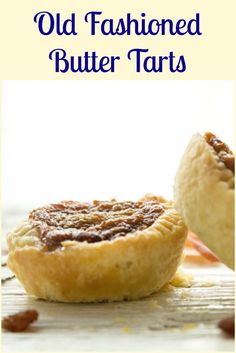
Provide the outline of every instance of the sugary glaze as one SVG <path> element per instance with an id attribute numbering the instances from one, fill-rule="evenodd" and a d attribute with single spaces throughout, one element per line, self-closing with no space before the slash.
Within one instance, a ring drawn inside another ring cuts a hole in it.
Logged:
<path id="1" fill-rule="evenodd" d="M 118 202 L 116 200 L 106 201 L 94 201 L 91 203 L 85 203 L 74 201 L 66 201 L 33 210 L 29 215 L 29 219 L 32 224 L 38 230 L 41 240 L 50 251 L 54 250 L 61 246 L 61 242 L 68 240 L 91 243 L 114 239 L 118 237 L 122 237 L 130 233 L 150 227 L 165 210 L 164 205 L 157 200 L 143 200 L 135 202 L 128 201 Z"/>

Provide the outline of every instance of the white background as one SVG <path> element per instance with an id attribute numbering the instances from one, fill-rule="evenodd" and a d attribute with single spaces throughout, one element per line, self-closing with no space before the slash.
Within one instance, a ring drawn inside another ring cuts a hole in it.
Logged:
<path id="1" fill-rule="evenodd" d="M 198 131 L 203 132 L 209 130 L 217 134 L 233 148 L 233 93 L 233 81 L 4 81 L 3 86 L 3 120 L 2 125 L 3 149 L 3 208 L 5 212 L 17 208 L 23 211 L 46 203 L 69 199 L 86 200 L 115 197 L 119 199 L 135 199 L 149 192 L 162 195 L 171 198 L 175 173 L 182 154 L 191 136 Z"/>

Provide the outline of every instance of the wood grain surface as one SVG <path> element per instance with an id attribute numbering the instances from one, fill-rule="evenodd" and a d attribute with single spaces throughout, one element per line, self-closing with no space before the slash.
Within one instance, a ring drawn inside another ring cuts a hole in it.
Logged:
<path id="1" fill-rule="evenodd" d="M 3 332 L 2 339 L 2 351 L 7 352 L 201 352 L 234 352 L 234 340 L 226 336 L 217 326 L 219 320 L 233 313 L 234 309 L 234 273 L 222 265 L 191 265 L 186 262 L 183 266 L 183 270 L 186 275 L 191 274 L 192 278 L 190 288 L 167 286 L 160 292 L 148 298 L 138 301 L 115 303 L 85 304 L 69 304 L 55 303 L 38 300 L 26 295 L 23 288 L 15 278 L 2 282 L 2 316 L 31 308 L 37 309 L 39 313 L 39 320 L 32 325 L 26 332 L 18 333 Z"/>

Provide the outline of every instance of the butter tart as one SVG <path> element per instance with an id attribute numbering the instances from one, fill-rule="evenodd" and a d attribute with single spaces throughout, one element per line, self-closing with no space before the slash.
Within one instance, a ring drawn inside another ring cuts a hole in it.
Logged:
<path id="1" fill-rule="evenodd" d="M 73 201 L 66 201 L 33 210 L 29 215 L 28 219 L 21 224 L 12 232 L 8 234 L 8 245 L 9 249 L 8 264 L 28 293 L 36 297 L 54 301 L 69 302 L 89 302 L 131 300 L 145 297 L 158 290 L 172 279 L 181 260 L 187 230 L 181 218 L 171 203 L 162 198 L 151 195 L 147 195 L 136 202 L 127 201 L 119 202 L 115 200 L 107 201 L 95 201 L 88 203 Z"/>
<path id="2" fill-rule="evenodd" d="M 176 176 L 174 189 L 176 208 L 179 212 L 187 225 L 228 267 L 234 269 L 234 155 L 228 146 L 212 133 L 207 132 L 203 135 L 198 133 L 193 136 L 181 160 Z"/>

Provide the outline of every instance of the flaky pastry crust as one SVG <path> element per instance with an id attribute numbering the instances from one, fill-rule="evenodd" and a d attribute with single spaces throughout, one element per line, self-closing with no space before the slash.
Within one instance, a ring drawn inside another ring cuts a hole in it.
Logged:
<path id="1" fill-rule="evenodd" d="M 178 169 L 175 180 L 174 192 L 175 196 L 175 205 L 188 227 L 201 238 L 210 249 L 228 266 L 233 269 L 234 267 L 234 173 L 223 164 L 220 160 L 215 150 L 206 142 L 205 137 L 198 133 L 193 136 L 183 156 Z"/>
<path id="2" fill-rule="evenodd" d="M 28 293 L 39 298 L 56 301 L 69 302 L 90 302 L 132 300 L 147 296 L 157 291 L 173 277 L 181 260 L 187 230 L 179 214 L 167 203 L 167 209 L 152 225 L 144 230 L 128 234 L 123 237 L 119 237 L 111 241 L 103 241 L 90 244 L 86 242 L 68 241 L 63 241 L 63 247 L 50 252 L 45 250 L 35 229 L 33 229 L 29 221 L 25 221 L 8 236 L 9 255 L 8 264 Z"/>

